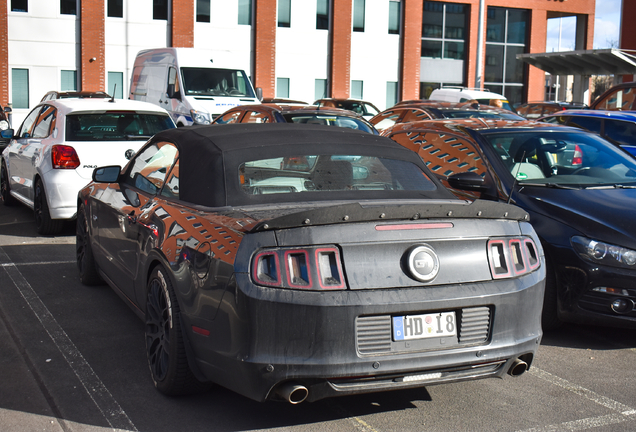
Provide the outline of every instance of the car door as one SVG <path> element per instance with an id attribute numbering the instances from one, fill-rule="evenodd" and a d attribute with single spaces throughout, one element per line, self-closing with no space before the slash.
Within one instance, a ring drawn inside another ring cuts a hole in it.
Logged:
<path id="1" fill-rule="evenodd" d="M 42 107 L 38 106 L 32 110 L 23 122 L 14 139 L 8 147 L 7 164 L 9 172 L 9 181 L 11 190 L 25 199 L 28 199 L 29 191 L 27 190 L 32 189 L 31 165 L 34 152 L 39 140 L 33 137 L 33 129 Z"/>
<path id="2" fill-rule="evenodd" d="M 96 257 L 97 263 L 119 289 L 124 294 L 132 301 L 136 301 L 134 293 L 134 281 L 137 277 L 141 251 L 140 240 L 144 238 L 140 231 L 148 228 L 143 222 L 144 215 L 152 209 L 155 197 L 164 185 L 166 177 L 178 156 L 178 152 L 174 144 L 166 142 L 153 142 L 144 147 L 131 161 L 117 183 L 109 185 L 109 191 L 91 202 L 91 212 L 98 217 L 98 222 L 95 224 L 100 252 Z"/>

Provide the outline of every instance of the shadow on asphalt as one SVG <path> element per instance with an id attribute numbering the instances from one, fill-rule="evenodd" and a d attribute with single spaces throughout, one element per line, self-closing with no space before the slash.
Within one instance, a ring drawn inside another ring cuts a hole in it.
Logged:
<path id="1" fill-rule="evenodd" d="M 65 222 L 62 232 L 55 236 L 42 236 L 36 232 L 35 221 L 33 211 L 28 207 L 21 205 L 17 205 L 6 208 L 0 204 L 0 236 L 9 236 L 31 238 L 36 238 L 40 237 L 44 238 L 75 236 L 75 220 Z"/>
<path id="2" fill-rule="evenodd" d="M 563 324 L 560 328 L 544 332 L 544 334 L 541 345 L 554 346 L 579 349 L 610 350 L 636 348 L 636 329 L 628 329 L 613 327 L 591 326 L 572 324 Z"/>

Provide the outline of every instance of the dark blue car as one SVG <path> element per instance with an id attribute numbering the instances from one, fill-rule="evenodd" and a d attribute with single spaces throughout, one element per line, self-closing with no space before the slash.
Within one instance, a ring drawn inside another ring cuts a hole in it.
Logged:
<path id="1" fill-rule="evenodd" d="M 603 110 L 569 110 L 543 117 L 540 121 L 571 126 L 587 130 L 598 134 L 605 138 L 609 141 L 623 148 L 633 155 L 636 155 L 636 112 L 627 112 Z"/>

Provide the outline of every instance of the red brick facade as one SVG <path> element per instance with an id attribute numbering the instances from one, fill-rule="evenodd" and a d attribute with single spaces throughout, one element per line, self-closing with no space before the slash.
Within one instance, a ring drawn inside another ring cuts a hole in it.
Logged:
<path id="1" fill-rule="evenodd" d="M 636 19 L 636 3 L 632 0 L 623 0 L 623 10 L 621 28 L 620 43 L 619 48 L 627 50 L 632 50 L 636 51 L 636 32 L 631 27 L 631 19 Z M 623 82 L 633 81 L 635 75 L 623 76 Z"/>
<path id="2" fill-rule="evenodd" d="M 79 90 L 86 91 L 104 91 L 106 86 L 105 79 L 105 0 L 94 0 L 90 1 L 81 1 L 80 20 L 80 68 L 79 72 L 81 85 Z"/>
<path id="3" fill-rule="evenodd" d="M 399 75 L 401 83 L 399 92 L 399 100 L 419 99 L 420 75 L 421 41 L 423 9 L 421 0 L 403 0 L 403 20 L 402 31 L 403 37 L 400 56 L 401 60 Z"/>
<path id="4" fill-rule="evenodd" d="M 253 85 L 262 89 L 264 97 L 275 97 L 275 85 L 276 75 L 275 71 L 276 43 L 277 17 L 277 0 L 255 0 L 254 39 Z"/>
<path id="5" fill-rule="evenodd" d="M 350 70 L 351 48 L 352 14 L 353 0 L 333 0 L 332 5 L 331 24 L 329 74 L 330 96 L 336 98 L 346 98 L 350 96 Z"/>
<path id="6" fill-rule="evenodd" d="M 9 87 L 8 78 L 10 73 L 8 65 L 9 65 L 8 50 L 8 17 L 7 19 L 8 4 L 8 0 L 0 0 L 0 105 L 3 107 L 9 103 L 8 93 Z"/>
<path id="7" fill-rule="evenodd" d="M 172 17 L 171 38 L 173 47 L 177 47 L 190 48 L 194 47 L 194 38 L 195 2 L 191 0 L 172 0 Z"/>

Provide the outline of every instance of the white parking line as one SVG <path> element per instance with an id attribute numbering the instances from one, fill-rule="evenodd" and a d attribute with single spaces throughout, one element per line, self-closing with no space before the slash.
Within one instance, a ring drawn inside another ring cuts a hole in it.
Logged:
<path id="1" fill-rule="evenodd" d="M 96 374 L 41 300 L 17 267 L 10 263 L 1 265 L 7 273 L 22 296 L 42 325 L 77 377 L 88 394 L 111 427 L 117 429 L 132 431 L 137 431 L 135 426 Z M 9 261 L 8 256 L 0 246 L 0 260 Z"/>
<path id="2" fill-rule="evenodd" d="M 588 429 L 603 426 L 621 423 L 636 419 L 636 409 L 623 404 L 601 395 L 537 368 L 533 366 L 528 373 L 560 387 L 616 412 L 612 414 L 562 423 L 557 425 L 550 425 L 516 432 L 541 432 L 564 431 L 575 431 Z"/>

